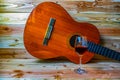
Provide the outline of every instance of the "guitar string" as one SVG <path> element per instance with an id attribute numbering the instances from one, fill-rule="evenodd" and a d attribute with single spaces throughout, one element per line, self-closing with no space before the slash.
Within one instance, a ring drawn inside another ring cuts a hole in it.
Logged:
<path id="1" fill-rule="evenodd" d="M 93 52 L 97 54 L 102 55 L 106 57 L 111 58 L 117 60 L 119 60 L 120 62 L 120 53 L 115 51 L 102 46 L 98 44 L 96 44 L 92 42 L 88 41 L 88 50 L 91 52 Z"/>

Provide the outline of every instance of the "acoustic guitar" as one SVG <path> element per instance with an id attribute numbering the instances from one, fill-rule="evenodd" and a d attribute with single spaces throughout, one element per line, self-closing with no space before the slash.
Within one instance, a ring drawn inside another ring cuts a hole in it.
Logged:
<path id="1" fill-rule="evenodd" d="M 65 57 L 71 61 L 77 64 L 79 63 L 79 56 L 80 55 L 76 54 L 74 47 L 75 37 L 78 36 L 86 36 L 87 38 L 88 47 L 87 48 L 83 55 L 82 62 L 82 63 L 86 63 L 91 60 L 95 53 L 111 58 L 116 60 L 120 60 L 120 53 L 109 49 L 105 47 L 103 47 L 99 45 L 98 44 L 100 40 L 100 35 L 98 29 L 93 25 L 89 23 L 83 22 L 76 22 L 67 12 L 64 8 L 57 4 L 52 2 L 44 2 L 35 7 L 29 16 L 28 20 L 27 20 L 24 32 L 24 43 L 25 47 L 30 54 L 38 58 L 43 59 L 47 59 L 59 57 Z"/>

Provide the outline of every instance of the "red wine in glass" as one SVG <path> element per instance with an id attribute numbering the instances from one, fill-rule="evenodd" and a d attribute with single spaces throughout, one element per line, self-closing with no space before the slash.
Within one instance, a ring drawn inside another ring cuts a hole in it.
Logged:
<path id="1" fill-rule="evenodd" d="M 83 54 L 87 49 L 87 47 L 75 47 L 75 51 L 80 55 L 84 55 Z"/>
<path id="2" fill-rule="evenodd" d="M 83 37 L 80 36 L 76 36 L 74 48 L 75 48 L 75 52 L 79 55 L 80 59 L 80 67 L 79 68 L 74 70 L 76 73 L 81 74 L 85 73 L 87 72 L 83 69 L 82 68 L 81 64 L 82 65 L 82 63 L 81 63 L 83 54 L 87 49 L 87 42 L 86 37 L 81 36 Z"/>

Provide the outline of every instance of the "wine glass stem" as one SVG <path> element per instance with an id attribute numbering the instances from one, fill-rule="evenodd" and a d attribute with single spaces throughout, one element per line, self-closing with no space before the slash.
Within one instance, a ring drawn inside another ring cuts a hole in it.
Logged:
<path id="1" fill-rule="evenodd" d="M 80 69 L 82 69 L 82 55 L 80 55 Z"/>

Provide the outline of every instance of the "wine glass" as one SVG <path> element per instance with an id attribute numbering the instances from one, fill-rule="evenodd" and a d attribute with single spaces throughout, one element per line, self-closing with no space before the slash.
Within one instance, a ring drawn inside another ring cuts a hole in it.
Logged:
<path id="1" fill-rule="evenodd" d="M 81 74 L 85 73 L 87 72 L 83 69 L 82 68 L 82 58 L 83 54 L 87 49 L 87 40 L 85 36 L 79 36 L 77 35 L 75 39 L 74 48 L 75 48 L 75 52 L 79 55 L 80 63 L 79 62 L 80 66 L 79 68 L 74 70 L 76 73 Z"/>

